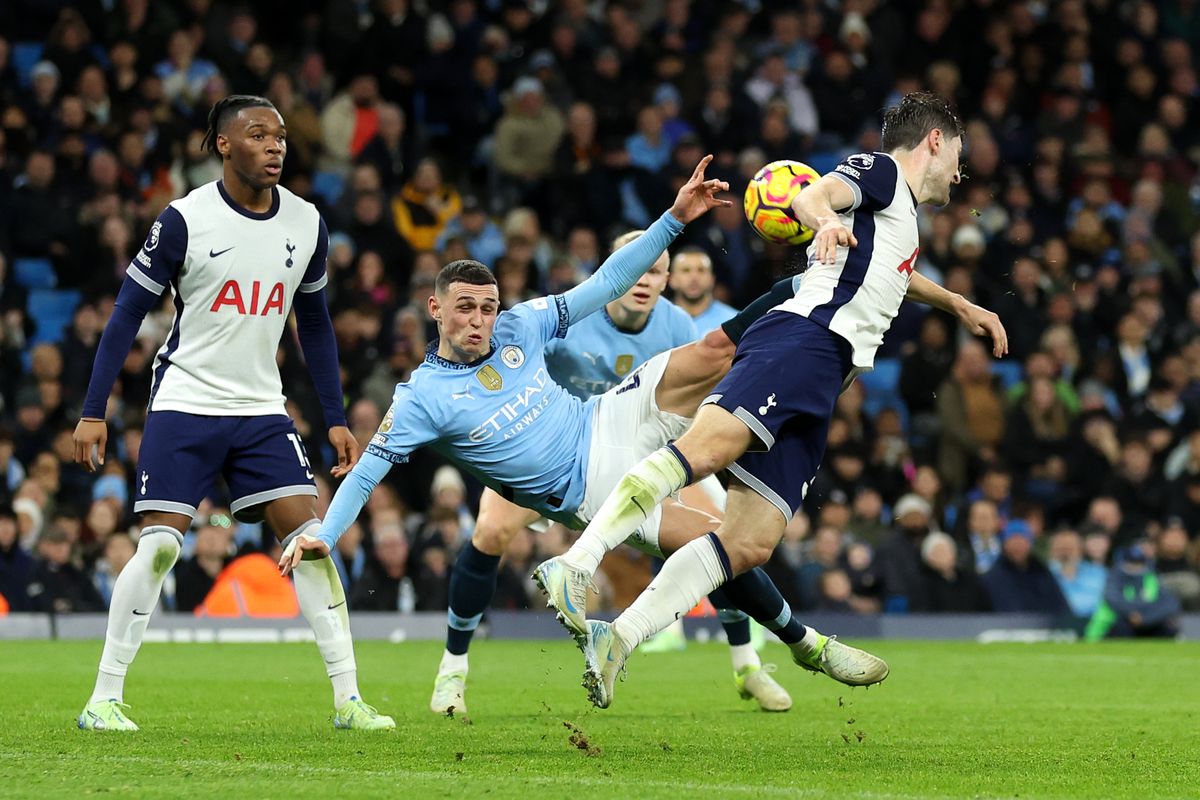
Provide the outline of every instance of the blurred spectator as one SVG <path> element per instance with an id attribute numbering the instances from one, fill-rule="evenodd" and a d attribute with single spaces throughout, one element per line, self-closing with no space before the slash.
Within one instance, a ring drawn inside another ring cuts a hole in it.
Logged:
<path id="1" fill-rule="evenodd" d="M 963 491 L 980 458 L 985 461 L 995 460 L 1004 432 L 1003 403 L 994 378 L 988 369 L 988 354 L 978 341 L 970 340 L 961 346 L 950 376 L 937 391 L 937 405 L 942 431 L 938 465 L 939 473 L 955 493 Z"/>
<path id="2" fill-rule="evenodd" d="M 491 267 L 495 266 L 507 250 L 503 235 L 499 228 L 487 215 L 482 205 L 474 195 L 468 195 L 461 200 L 461 212 L 444 226 L 440 232 L 434 245 L 434 249 L 443 251 L 449 239 L 460 239 L 465 243 L 471 258 Z"/>
<path id="3" fill-rule="evenodd" d="M 113 588 L 116 580 L 125 566 L 135 553 L 135 545 L 127 534 L 122 533 L 113 535 L 104 540 L 103 547 L 103 557 L 96 563 L 93 580 L 106 608 L 111 601 Z"/>
<path id="4" fill-rule="evenodd" d="M 354 586 L 349 605 L 354 610 L 390 611 L 411 612 L 417 608 L 418 599 L 413 580 L 408 574 L 409 546 L 402 525 L 397 518 L 376 523 L 373 518 L 372 535 L 374 559 L 366 568 L 360 581 Z"/>
<path id="5" fill-rule="evenodd" d="M 524 77 L 515 82 L 506 110 L 496 125 L 494 162 L 503 177 L 507 193 L 520 204 L 544 206 L 537 194 L 542 188 L 542 182 L 552 171 L 554 155 L 564 131 L 564 124 L 561 113 L 554 107 L 546 104 L 542 85 L 536 78 Z"/>
<path id="6" fill-rule="evenodd" d="M 894 509 L 895 529 L 877 552 L 877 559 L 881 566 L 885 613 L 903 613 L 913 610 L 920 602 L 923 590 L 921 549 L 923 540 L 930 531 L 932 508 L 927 500 L 915 494 L 907 494 L 898 501 Z"/>
<path id="7" fill-rule="evenodd" d="M 912 601 L 912 611 L 923 612 L 979 613 L 991 610 L 991 600 L 973 569 L 960 567 L 955 540 L 947 534 L 935 530 L 925 538 L 921 546 L 922 568 L 922 592 Z"/>
<path id="8" fill-rule="evenodd" d="M 1084 637 L 1090 642 L 1107 637 L 1175 637 L 1179 631 L 1180 601 L 1162 586 L 1146 546 L 1136 544 L 1123 549 L 1116 558 L 1105 588 L 1103 601 L 1089 623 Z"/>
<path id="9" fill-rule="evenodd" d="M 392 209 L 397 229 L 413 248 L 423 250 L 432 249 L 449 221 L 459 216 L 462 209 L 462 201 L 456 189 L 443 183 L 440 169 L 435 161 L 427 158 L 417 164 L 411 181 L 405 184 L 398 196 L 392 202 Z"/>
<path id="10" fill-rule="evenodd" d="M 38 538 L 37 553 L 29 579 L 27 591 L 32 610 L 57 613 L 86 612 L 103 612 L 106 608 L 103 598 L 85 574 L 73 561 L 73 546 L 69 535 L 60 528 L 51 526 L 45 529 Z"/>
<path id="11" fill-rule="evenodd" d="M 16 516 L 10 507 L 0 505 L 0 593 L 6 600 L 11 611 L 20 611 L 29 610 L 28 583 L 34 568 L 34 561 L 28 552 L 19 545 L 19 531 Z"/>
<path id="12" fill-rule="evenodd" d="M 1034 534 L 1026 520 L 1014 519 L 1006 525 L 1002 534 L 1002 551 L 999 559 L 982 579 L 991 600 L 992 606 L 996 612 L 1057 614 L 1068 612 L 1070 609 L 1054 576 L 1040 558 L 1033 553 Z"/>
<path id="13" fill-rule="evenodd" d="M 1179 519 L 1173 517 L 1155 539 L 1155 564 L 1164 589 L 1178 598 L 1184 611 L 1190 612 L 1200 610 L 1200 566 L 1197 562 L 1197 549 L 1189 540 L 1187 530 Z"/>
<path id="14" fill-rule="evenodd" d="M 1089 619 L 1102 599 L 1108 571 L 1101 565 L 1084 560 L 1084 542 L 1078 533 L 1072 530 L 1061 530 L 1051 536 L 1048 565 L 1075 616 Z"/>

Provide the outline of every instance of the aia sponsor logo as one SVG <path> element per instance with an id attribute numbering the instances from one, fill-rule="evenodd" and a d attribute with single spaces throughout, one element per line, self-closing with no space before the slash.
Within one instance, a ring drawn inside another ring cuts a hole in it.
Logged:
<path id="1" fill-rule="evenodd" d="M 210 308 L 210 312 L 218 312 L 224 309 L 240 315 L 266 316 L 273 312 L 282 316 L 286 314 L 284 303 L 284 283 L 277 282 L 264 292 L 264 283 L 256 280 L 250 284 L 248 293 L 236 280 L 226 280 Z"/>

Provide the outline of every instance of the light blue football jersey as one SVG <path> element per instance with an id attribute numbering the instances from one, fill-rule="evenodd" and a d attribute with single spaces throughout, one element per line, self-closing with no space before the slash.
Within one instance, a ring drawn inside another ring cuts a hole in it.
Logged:
<path id="1" fill-rule="evenodd" d="M 365 452 L 401 464 L 416 449 L 428 445 L 477 477 L 481 482 L 516 503 L 568 523 L 582 502 L 594 404 L 572 396 L 550 376 L 545 357 L 546 343 L 564 334 L 567 324 L 567 314 L 561 295 L 527 301 L 500 315 L 494 328 L 491 356 L 468 364 L 447 361 L 431 350 L 407 383 L 399 384 L 379 432 L 372 439 Z"/>
<path id="2" fill-rule="evenodd" d="M 738 310 L 733 307 L 718 300 L 714 299 L 707 309 L 692 319 L 700 335 L 715 329 L 723 323 L 737 314 Z"/>
<path id="3" fill-rule="evenodd" d="M 552 340 L 547 346 L 545 357 L 550 376 L 570 393 L 582 399 L 601 394 L 619 383 L 636 368 L 657 354 L 694 341 L 698 335 L 696 327 L 689 315 L 667 299 L 660 297 L 651 312 L 644 328 L 636 333 L 618 329 L 605 308 L 571 326 L 565 338 Z"/>

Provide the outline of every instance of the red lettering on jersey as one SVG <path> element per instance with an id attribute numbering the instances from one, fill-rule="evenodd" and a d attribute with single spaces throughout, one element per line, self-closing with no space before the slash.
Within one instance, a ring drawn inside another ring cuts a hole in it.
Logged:
<path id="1" fill-rule="evenodd" d="M 919 245 L 908 258 L 898 266 L 898 272 L 905 273 L 910 276 L 913 272 L 913 265 L 919 253 Z"/>
<path id="2" fill-rule="evenodd" d="M 256 315 L 258 310 L 258 302 L 260 290 L 260 281 L 252 281 L 251 298 L 251 303 L 249 309 L 249 315 Z"/>
<path id="3" fill-rule="evenodd" d="M 209 311 L 214 312 L 219 311 L 221 307 L 227 305 L 236 308 L 238 314 L 244 315 L 246 312 L 240 288 L 236 281 L 228 280 L 224 285 Z"/>
<path id="4" fill-rule="evenodd" d="M 276 283 L 271 289 L 261 313 L 264 317 L 273 308 L 277 310 L 280 315 L 284 315 L 284 287 L 282 283 Z M 257 294 L 258 282 L 255 282 L 255 289 Z"/>

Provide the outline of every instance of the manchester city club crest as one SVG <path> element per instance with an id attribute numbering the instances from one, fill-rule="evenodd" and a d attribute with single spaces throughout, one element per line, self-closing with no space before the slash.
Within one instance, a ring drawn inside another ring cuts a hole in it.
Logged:
<path id="1" fill-rule="evenodd" d="M 145 242 L 143 249 L 147 252 L 153 251 L 157 246 L 159 242 L 162 225 L 161 221 L 155 221 L 152 226 Z"/>
<path id="2" fill-rule="evenodd" d="M 501 359 L 505 366 L 514 369 L 519 368 L 525 361 L 525 355 L 520 347 L 513 345 L 508 345 L 501 349 Z"/>
<path id="3" fill-rule="evenodd" d="M 490 365 L 485 365 L 476 374 L 476 378 L 484 388 L 490 391 L 499 391 L 503 386 L 503 380 L 500 374 Z"/>
<path id="4" fill-rule="evenodd" d="M 393 425 L 394 413 L 392 408 L 389 408 L 378 430 L 381 433 L 387 433 L 391 430 Z"/>
<path id="5" fill-rule="evenodd" d="M 633 354 L 622 354 L 617 357 L 614 368 L 615 372 L 618 377 L 623 377 L 629 373 L 633 366 Z"/>

